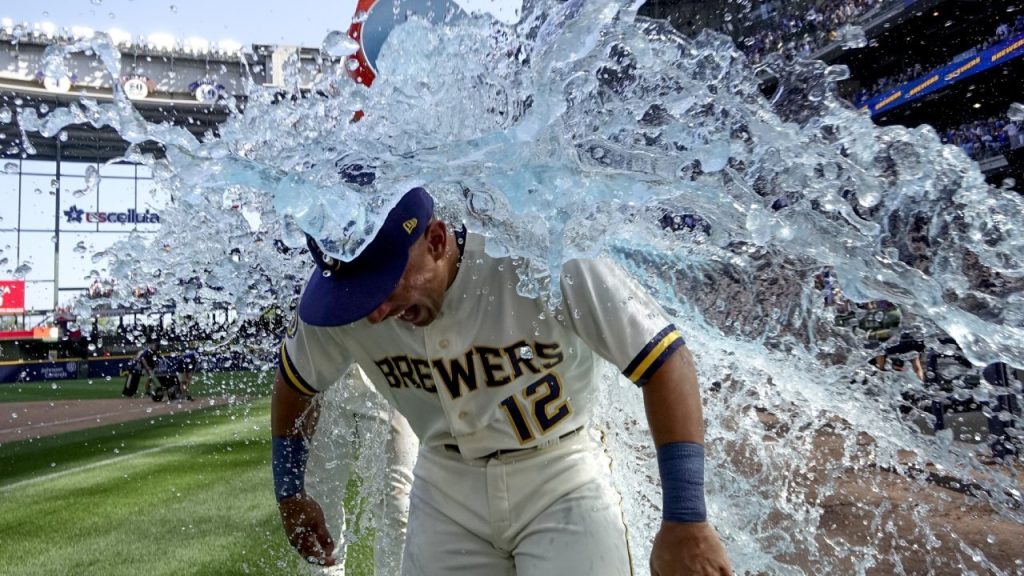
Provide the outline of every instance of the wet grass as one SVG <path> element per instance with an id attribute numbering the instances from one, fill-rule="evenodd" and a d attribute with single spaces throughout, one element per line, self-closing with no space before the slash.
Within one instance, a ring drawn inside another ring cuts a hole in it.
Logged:
<path id="1" fill-rule="evenodd" d="M 269 465 L 269 401 L 264 398 L 251 403 L 211 408 L 0 446 L 0 551 L 0 576 L 55 574 L 152 575 L 305 574 L 303 563 L 287 544 L 279 524 Z M 372 548 L 369 542 L 358 542 L 350 547 L 347 571 L 351 575 L 372 573 Z"/>
<path id="2" fill-rule="evenodd" d="M 0 403 L 14 402 L 120 398 L 124 382 L 124 377 L 105 378 L 0 384 Z M 194 397 L 218 395 L 261 396 L 269 394 L 273 379 L 273 372 L 220 372 L 218 373 L 198 373 L 194 375 L 190 390 Z M 137 395 L 142 394 L 142 384 Z"/>

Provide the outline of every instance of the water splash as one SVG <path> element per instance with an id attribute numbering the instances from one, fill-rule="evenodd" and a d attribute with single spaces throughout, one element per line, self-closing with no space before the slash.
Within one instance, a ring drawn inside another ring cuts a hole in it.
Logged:
<path id="1" fill-rule="evenodd" d="M 180 314 L 200 315 L 213 304 L 227 304 L 246 316 L 286 305 L 309 271 L 300 249 L 304 232 L 313 235 L 330 255 L 348 260 L 357 255 L 402 192 L 426 184 L 446 216 L 488 236 L 491 254 L 517 256 L 521 292 L 560 302 L 556 287 L 563 261 L 580 256 L 610 254 L 638 276 L 684 329 L 707 394 L 710 509 L 740 571 L 771 573 L 900 571 L 915 552 L 899 550 L 901 540 L 938 552 L 921 561 L 928 571 L 952 570 L 964 563 L 999 574 L 1018 570 L 989 543 L 958 531 L 943 516 L 950 507 L 964 506 L 969 517 L 1022 526 L 1021 487 L 1013 468 L 989 465 L 981 450 L 954 437 L 921 433 L 921 412 L 902 413 L 903 391 L 927 393 L 921 384 L 899 374 L 866 375 L 863 336 L 839 325 L 813 289 L 814 272 L 831 265 L 851 301 L 889 300 L 904 310 L 905 324 L 935 348 L 950 334 L 973 362 L 1024 364 L 1020 195 L 986 185 L 975 165 L 955 146 L 943 146 L 931 128 L 880 127 L 835 97 L 835 83 L 849 72 L 820 62 L 767 58 L 755 72 L 727 38 L 706 32 L 690 40 L 663 23 L 639 19 L 628 3 L 572 1 L 528 4 L 519 23 L 508 27 L 477 16 L 438 26 L 414 18 L 390 34 L 377 64 L 381 74 L 370 91 L 347 81 L 344 64 L 327 58 L 312 90 L 281 95 L 250 82 L 244 115 L 234 110 L 217 139 L 200 142 L 180 128 L 145 123 L 120 92 L 112 105 L 86 100 L 40 119 L 27 111 L 18 115 L 22 128 L 53 136 L 73 121 L 112 126 L 129 142 L 160 141 L 168 154 L 159 160 L 130 151 L 172 195 L 161 233 L 149 245 L 137 237 L 110 249 L 110 270 L 121 282 L 110 303 L 131 305 L 130 287 L 165 278 L 155 303 L 175 303 Z M 639 395 L 613 372 L 606 379 L 601 420 L 616 458 L 615 482 L 624 495 L 637 561 L 645 558 L 658 518 L 653 464 Z M 116 48 L 101 36 L 92 48 L 116 79 Z M 757 72 L 779 79 L 774 95 L 761 94 Z M 862 527 L 833 535 L 844 522 Z"/>

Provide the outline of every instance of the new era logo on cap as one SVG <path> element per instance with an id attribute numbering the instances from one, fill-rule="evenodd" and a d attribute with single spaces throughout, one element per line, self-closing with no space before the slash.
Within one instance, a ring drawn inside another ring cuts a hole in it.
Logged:
<path id="1" fill-rule="evenodd" d="M 412 234 L 415 230 L 418 222 L 418 218 L 412 218 L 405 221 L 402 225 L 407 234 Z"/>

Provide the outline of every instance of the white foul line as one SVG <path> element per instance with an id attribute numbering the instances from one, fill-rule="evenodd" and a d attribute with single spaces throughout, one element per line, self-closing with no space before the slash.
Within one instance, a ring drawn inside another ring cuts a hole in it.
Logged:
<path id="1" fill-rule="evenodd" d="M 97 462 L 92 463 L 55 472 L 41 476 L 30 478 L 7 485 L 0 486 L 0 492 L 7 492 L 21 487 L 51 480 L 66 475 L 91 469 L 96 468 L 131 458 L 171 448 L 185 446 L 185 443 L 176 443 L 156 447 L 118 456 Z"/>

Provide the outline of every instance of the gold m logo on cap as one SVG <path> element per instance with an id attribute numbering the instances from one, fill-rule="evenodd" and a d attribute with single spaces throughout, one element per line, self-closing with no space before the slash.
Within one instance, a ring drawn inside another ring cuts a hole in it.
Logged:
<path id="1" fill-rule="evenodd" d="M 402 225 L 407 234 L 411 234 L 415 229 L 418 223 L 417 218 L 411 218 L 403 223 Z"/>

